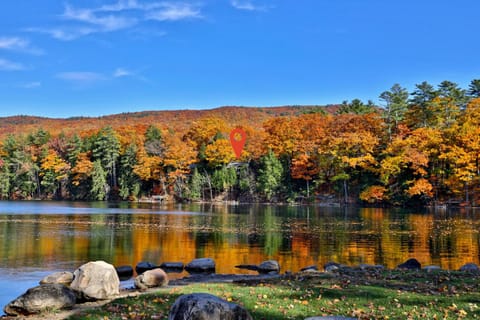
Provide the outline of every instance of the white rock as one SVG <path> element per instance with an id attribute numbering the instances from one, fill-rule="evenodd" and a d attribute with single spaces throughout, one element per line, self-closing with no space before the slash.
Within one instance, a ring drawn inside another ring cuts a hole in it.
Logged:
<path id="1" fill-rule="evenodd" d="M 71 285 L 72 289 L 82 294 L 85 299 L 97 299 L 99 300 L 111 298 L 119 294 L 119 290 L 120 282 L 114 266 L 103 261 L 97 261 L 93 262 L 88 262 L 77 269 L 74 273 L 75 278 Z"/>

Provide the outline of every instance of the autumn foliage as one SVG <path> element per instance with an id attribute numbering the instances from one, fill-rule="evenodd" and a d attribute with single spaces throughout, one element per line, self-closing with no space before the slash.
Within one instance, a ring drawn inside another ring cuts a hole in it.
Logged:
<path id="1" fill-rule="evenodd" d="M 436 88 L 424 82 L 410 95 L 397 84 L 379 96 L 385 103 L 380 107 L 356 99 L 338 106 L 258 108 L 229 107 L 199 111 L 171 111 L 124 114 L 99 118 L 48 119 L 21 116 L 0 119 L 0 197 L 4 199 L 135 199 L 157 195 L 178 201 L 202 200 L 271 201 L 320 201 L 334 198 L 336 202 L 393 205 L 445 203 L 452 200 L 469 205 L 477 205 L 480 182 L 480 101 L 472 85 L 469 91 L 461 89 L 454 83 L 445 80 Z M 242 156 L 237 160 L 229 140 L 230 130 L 241 127 L 248 135 Z"/>

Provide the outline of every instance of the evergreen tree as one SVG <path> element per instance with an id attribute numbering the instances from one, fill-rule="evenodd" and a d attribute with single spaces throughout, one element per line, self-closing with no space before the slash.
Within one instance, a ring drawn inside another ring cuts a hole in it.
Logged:
<path id="1" fill-rule="evenodd" d="M 434 122 L 434 113 L 431 106 L 433 98 L 438 97 L 438 92 L 427 82 L 425 81 L 420 84 L 416 84 L 416 90 L 412 94 L 412 96 L 406 116 L 406 122 L 409 127 L 414 128 L 426 127 L 431 126 Z"/>
<path id="2" fill-rule="evenodd" d="M 107 174 L 103 168 L 102 164 L 101 164 L 100 160 L 96 160 L 93 164 L 93 168 L 91 177 L 92 181 L 91 193 L 90 195 L 93 200 L 108 200 L 107 196 L 109 191 L 109 188 L 107 182 Z"/>
<path id="3" fill-rule="evenodd" d="M 407 90 L 403 88 L 398 84 L 394 84 L 389 91 L 385 91 L 380 94 L 380 99 L 385 102 L 385 120 L 390 138 L 398 126 L 404 119 L 408 106 L 408 97 L 409 95 Z"/>
<path id="4" fill-rule="evenodd" d="M 188 194 L 189 199 L 194 200 L 199 200 L 203 198 L 203 194 L 202 190 L 204 182 L 204 178 L 203 177 L 199 172 L 197 168 L 195 167 L 192 174 L 190 179 L 189 190 L 189 196 Z"/>
<path id="5" fill-rule="evenodd" d="M 117 183 L 116 169 L 117 161 L 120 151 L 120 143 L 113 128 L 109 126 L 102 129 L 100 131 L 95 138 L 92 151 L 94 160 L 99 160 L 104 170 L 106 171 L 109 178 L 109 185 L 112 187 L 116 187 Z"/>
<path id="6" fill-rule="evenodd" d="M 0 160 L 0 198 L 3 199 L 9 199 L 10 193 L 10 180 L 11 176 L 9 168 L 8 163 L 5 162 Z"/>
<path id="7" fill-rule="evenodd" d="M 480 98 L 480 79 L 476 79 L 472 80 L 469 86 L 468 93 L 471 97 L 478 98 Z"/>
<path id="8" fill-rule="evenodd" d="M 267 155 L 263 156 L 260 161 L 260 167 L 258 177 L 258 188 L 260 192 L 264 194 L 267 200 L 271 200 L 272 196 L 276 194 L 279 189 L 280 188 L 283 176 L 283 167 L 281 161 L 276 157 L 274 153 L 270 150 Z"/>
<path id="9" fill-rule="evenodd" d="M 119 194 L 122 199 L 128 199 L 130 196 L 137 197 L 140 190 L 140 181 L 138 176 L 134 172 L 134 168 L 137 164 L 137 149 L 136 145 L 132 143 L 126 149 L 124 153 L 120 158 L 119 179 Z"/>
<path id="10" fill-rule="evenodd" d="M 67 151 L 66 158 L 67 160 L 70 164 L 72 168 L 75 167 L 78 155 L 82 152 L 82 144 L 83 146 L 82 139 L 76 134 L 71 137 L 67 144 Z"/>
<path id="11" fill-rule="evenodd" d="M 342 104 L 337 112 L 337 114 L 344 114 L 348 113 L 353 114 L 368 114 L 374 112 L 375 112 L 375 107 L 372 101 L 369 101 L 368 104 L 364 104 L 360 99 L 353 99 L 350 103 L 347 101 L 343 101 Z"/>

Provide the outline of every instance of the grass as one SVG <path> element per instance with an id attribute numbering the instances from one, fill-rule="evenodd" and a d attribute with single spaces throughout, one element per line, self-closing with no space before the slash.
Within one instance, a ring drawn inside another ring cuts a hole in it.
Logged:
<path id="1" fill-rule="evenodd" d="M 237 284 L 213 283 L 163 288 L 153 294 L 146 294 L 135 297 L 118 299 L 102 307 L 82 312 L 70 317 L 69 320 L 90 319 L 168 319 L 168 312 L 177 297 L 183 294 L 198 292 L 206 292 L 243 306 L 249 311 L 254 319 L 304 319 L 311 316 L 339 315 L 367 319 L 480 319 L 480 275 L 457 272 L 442 271 L 429 273 L 422 271 L 362 271 L 352 270 L 331 275 L 322 273 L 294 275 L 290 277 L 264 282 L 251 281 Z"/>

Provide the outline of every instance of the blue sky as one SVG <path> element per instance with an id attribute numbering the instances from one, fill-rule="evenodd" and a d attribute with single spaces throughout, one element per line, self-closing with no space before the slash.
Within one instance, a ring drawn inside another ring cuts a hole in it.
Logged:
<path id="1" fill-rule="evenodd" d="M 0 13 L 0 116 L 24 114 L 53 117 L 92 116 L 147 110 L 184 109 L 202 109 L 228 105 L 264 106 L 338 103 L 356 98 L 378 101 L 378 95 L 397 82 L 411 91 L 416 83 L 427 81 L 435 85 L 444 80 L 454 81 L 466 88 L 471 80 L 480 78 L 480 44 L 478 40 L 480 0 L 408 0 L 396 1 L 374 0 L 215 0 L 97 0 L 43 1 L 17 0 L 3 1 Z"/>

